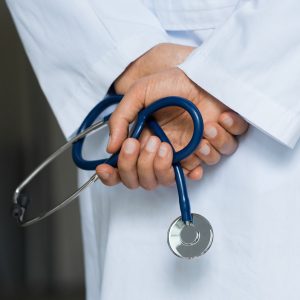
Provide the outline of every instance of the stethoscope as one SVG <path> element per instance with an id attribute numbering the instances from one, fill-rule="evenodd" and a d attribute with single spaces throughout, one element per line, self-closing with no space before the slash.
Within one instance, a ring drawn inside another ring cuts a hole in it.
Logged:
<path id="1" fill-rule="evenodd" d="M 208 220 L 199 214 L 191 213 L 190 204 L 184 174 L 180 165 L 180 161 L 192 154 L 200 143 L 203 133 L 203 122 L 202 117 L 197 107 L 191 102 L 183 98 L 171 96 L 158 100 L 139 112 L 138 116 L 130 135 L 132 137 L 138 139 L 146 124 L 153 133 L 159 137 L 161 141 L 171 144 L 168 138 L 158 123 L 154 119 L 153 114 L 159 110 L 164 108 L 173 106 L 181 108 L 188 112 L 192 119 L 194 126 L 194 131 L 191 139 L 186 147 L 176 152 L 173 147 L 173 165 L 178 193 L 181 216 L 174 220 L 170 226 L 168 232 L 168 245 L 175 255 L 184 258 L 192 258 L 200 256 L 207 252 L 211 245 L 213 240 L 213 230 Z M 105 127 L 110 117 L 110 113 L 99 121 L 95 122 L 99 115 L 112 105 L 118 104 L 123 97 L 119 95 L 112 95 L 107 97 L 96 105 L 88 114 L 78 129 L 77 134 L 39 165 L 16 189 L 13 198 L 13 215 L 21 226 L 25 227 L 33 224 L 39 222 L 70 203 L 84 190 L 99 179 L 96 173 L 71 195 L 61 203 L 50 210 L 32 219 L 25 220 L 25 216 L 29 201 L 29 196 L 22 191 L 44 168 L 65 151 L 72 146 L 72 157 L 75 164 L 80 168 L 86 170 L 95 170 L 98 165 L 104 163 L 117 167 L 118 153 L 113 154 L 107 159 L 94 160 L 90 161 L 84 159 L 82 155 L 83 144 L 86 136 L 90 133 Z"/>

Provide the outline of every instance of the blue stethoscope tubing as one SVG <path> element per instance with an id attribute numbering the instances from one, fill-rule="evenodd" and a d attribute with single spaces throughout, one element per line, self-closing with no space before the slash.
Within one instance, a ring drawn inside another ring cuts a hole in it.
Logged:
<path id="1" fill-rule="evenodd" d="M 200 112 L 196 106 L 190 101 L 180 97 L 172 96 L 170 97 L 163 98 L 151 104 L 139 112 L 133 129 L 130 136 L 135 139 L 139 138 L 144 127 L 147 125 L 154 134 L 159 137 L 162 142 L 167 142 L 172 146 L 173 152 L 173 165 L 178 193 L 182 222 L 193 222 L 192 217 L 189 199 L 184 174 L 181 166 L 180 161 L 192 154 L 198 146 L 203 136 L 203 120 Z M 153 114 L 159 110 L 171 106 L 179 107 L 188 112 L 192 119 L 194 127 L 193 134 L 188 144 L 182 149 L 176 152 L 168 138 L 158 123 L 154 119 Z M 95 170 L 98 165 L 105 163 L 115 167 L 117 166 L 118 156 L 118 152 L 106 159 L 94 160 L 89 161 L 84 159 L 82 155 L 82 150 L 85 138 L 84 136 L 83 138 L 74 143 L 72 149 L 72 154 L 73 160 L 77 167 L 86 170 Z M 102 112 L 103 112 L 109 107 L 119 103 L 122 99 L 123 95 L 109 95 L 92 109 L 81 124 L 77 132 L 79 134 L 92 125 Z M 104 121 L 108 121 L 110 114 L 104 117 Z"/>

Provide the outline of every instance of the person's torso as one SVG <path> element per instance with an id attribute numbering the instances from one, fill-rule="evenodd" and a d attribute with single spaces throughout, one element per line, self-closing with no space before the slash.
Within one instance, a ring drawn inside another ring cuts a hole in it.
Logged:
<path id="1" fill-rule="evenodd" d="M 205 300 L 276 299 L 299 300 L 300 288 L 297 279 L 300 275 L 300 261 L 298 257 L 300 250 L 300 232 L 299 225 L 300 203 L 299 199 L 300 189 L 300 146 L 293 151 L 277 143 L 253 128 L 243 137 L 236 153 L 222 161 L 219 165 L 206 168 L 203 181 L 188 183 L 192 211 L 206 217 L 212 224 L 215 237 L 211 249 L 201 258 L 189 261 L 176 258 L 167 247 L 167 232 L 169 224 L 180 214 L 176 188 L 160 187 L 157 191 L 129 190 L 121 185 L 112 188 L 96 183 L 81 202 L 86 241 L 86 260 L 90 261 L 88 291 L 97 293 L 101 287 L 102 299 L 140 299 L 143 293 L 143 299 L 180 299 L 185 296 L 192 297 L 198 296 Z M 101 146 L 97 143 L 88 149 L 93 153 Z M 100 276 L 94 276 L 95 267 Z"/>
<path id="2" fill-rule="evenodd" d="M 169 224 L 180 214 L 176 188 L 162 188 L 150 193 L 141 189 L 131 191 L 120 185 L 116 187 L 105 187 L 97 182 L 81 201 L 86 252 L 88 299 L 95 299 L 101 295 L 101 299 L 152 299 L 163 300 L 168 299 L 197 298 L 205 300 L 251 300 L 280 299 L 298 300 L 300 296 L 300 288 L 298 281 L 300 274 L 300 261 L 298 257 L 300 250 L 300 232 L 299 225 L 300 203 L 299 199 L 300 189 L 300 146 L 298 145 L 293 151 L 281 145 L 256 129 L 250 128 L 249 132 L 242 138 L 237 152 L 222 161 L 219 165 L 206 168 L 203 181 L 188 183 L 192 211 L 203 215 L 212 223 L 215 236 L 213 245 L 209 252 L 199 259 L 188 261 L 177 258 L 169 250 L 167 244 L 167 232 Z M 158 16 L 173 42 L 198 46 L 211 34 L 217 25 L 228 17 L 227 6 L 233 11 L 237 1 L 179 1 L 147 0 L 148 5 Z M 98 142 L 90 145 L 88 151 L 97 158 L 100 146 Z M 218 17 L 218 8 L 223 11 L 222 18 L 217 23 L 215 17 L 210 18 L 211 11 Z M 184 21 L 190 28 L 184 30 Z M 88 174 L 82 173 L 82 178 L 86 179 Z M 194 16 L 194 11 L 198 11 L 198 18 Z"/>

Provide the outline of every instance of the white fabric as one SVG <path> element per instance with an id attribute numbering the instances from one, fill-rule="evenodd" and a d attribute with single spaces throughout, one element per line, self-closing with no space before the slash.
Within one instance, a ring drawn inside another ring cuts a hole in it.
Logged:
<path id="1" fill-rule="evenodd" d="M 13 16 L 27 53 L 43 90 L 66 136 L 70 136 L 80 125 L 81 121 L 96 103 L 103 97 L 114 80 L 127 66 L 132 61 L 157 44 L 167 41 L 167 35 L 154 15 L 138 0 L 128 0 L 124 1 L 114 0 L 105 1 L 81 0 L 49 0 L 45 1 L 35 0 L 6 0 Z M 128 10 L 127 7 L 134 7 L 136 10 Z"/>
<path id="2" fill-rule="evenodd" d="M 85 251 L 87 299 L 158 300 L 181 300 L 185 297 L 189 299 L 221 300 L 280 300 L 284 299 L 295 300 L 300 299 L 300 261 L 299 257 L 300 245 L 300 229 L 299 225 L 300 203 L 299 199 L 300 189 L 299 181 L 300 159 L 300 150 L 299 145 L 292 151 L 267 137 L 252 127 L 245 137 L 241 140 L 238 151 L 232 156 L 223 160 L 219 166 L 205 169 L 205 178 L 200 182 L 187 182 L 193 212 L 199 213 L 206 217 L 212 224 L 215 236 L 211 249 L 200 259 L 189 261 L 179 259 L 172 254 L 167 245 L 167 231 L 170 224 L 179 214 L 178 200 L 175 188 L 161 188 L 153 192 L 146 192 L 140 189 L 131 191 L 120 185 L 115 188 L 106 187 L 100 184 L 94 184 L 81 199 L 81 206 Z M 91 174 L 80 172 L 80 183 L 86 181 Z M 89 147 L 90 152 L 101 147 L 95 142 L 94 147 Z M 100 157 L 94 153 L 93 157 Z"/>
<path id="3" fill-rule="evenodd" d="M 225 104 L 238 112 L 258 128 L 290 147 L 294 146 L 300 135 L 300 88 L 298 80 L 300 76 L 300 68 L 296 67 L 300 65 L 300 40 L 298 34 L 300 27 L 299 15 L 300 9 L 300 4 L 293 0 L 289 0 L 282 2 L 272 0 L 256 1 L 247 1 L 242 1 L 239 7 L 223 26 L 218 29 L 209 41 L 192 53 L 188 59 L 180 66 L 192 80 L 215 96 Z"/>
<path id="4" fill-rule="evenodd" d="M 254 125 L 241 140 L 239 149 L 234 155 L 223 160 L 217 167 L 207 168 L 203 182 L 188 183 L 193 212 L 200 212 L 209 219 L 214 227 L 215 239 L 211 250 L 199 260 L 185 261 L 173 256 L 167 247 L 166 234 L 169 224 L 180 213 L 175 188 L 161 188 L 154 192 L 130 191 L 121 186 L 110 188 L 97 184 L 84 194 L 81 201 L 86 269 L 87 300 L 136 299 L 178 300 L 184 298 L 211 300 L 284 299 L 295 300 L 300 298 L 300 261 L 299 196 L 300 145 L 292 151 L 274 140 L 293 147 L 299 135 L 298 111 L 300 102 L 296 101 L 300 87 L 296 82 L 300 55 L 298 44 L 300 2 L 272 0 L 240 1 L 221 0 L 187 0 L 183 1 L 145 0 L 143 5 L 135 1 L 55 1 L 8 1 L 28 53 L 43 88 L 66 134 L 72 132 L 93 103 L 105 93 L 111 83 L 132 59 L 162 40 L 200 46 L 180 67 L 196 82 L 247 118 Z M 87 145 L 86 152 L 94 158 L 104 154 L 96 139 Z M 89 172 L 80 172 L 80 182 L 89 178 Z M 135 43 L 127 43 L 132 36 Z M 56 43 L 48 42 L 50 36 Z"/>

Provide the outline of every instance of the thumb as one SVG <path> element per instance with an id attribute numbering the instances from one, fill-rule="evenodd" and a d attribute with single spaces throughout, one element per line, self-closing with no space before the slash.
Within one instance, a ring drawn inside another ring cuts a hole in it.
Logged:
<path id="1" fill-rule="evenodd" d="M 107 147 L 107 152 L 111 153 L 115 153 L 120 149 L 123 142 L 128 136 L 128 130 L 129 126 L 136 118 L 138 113 L 145 105 L 145 97 L 147 86 L 141 81 L 133 85 L 124 96 L 120 103 L 118 105 L 116 109 L 112 114 L 109 121 L 110 138 Z"/>

